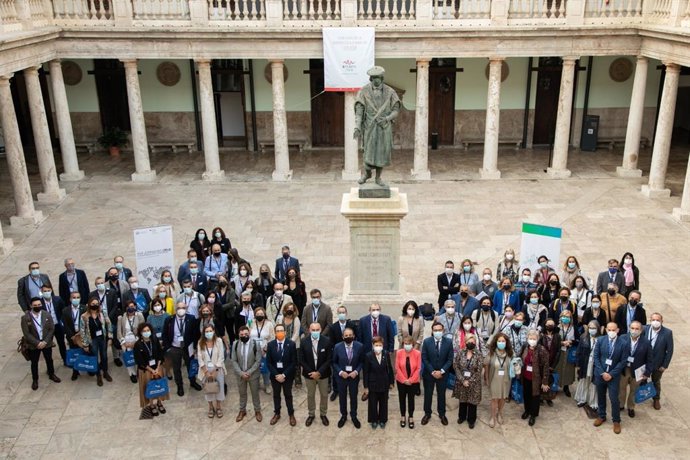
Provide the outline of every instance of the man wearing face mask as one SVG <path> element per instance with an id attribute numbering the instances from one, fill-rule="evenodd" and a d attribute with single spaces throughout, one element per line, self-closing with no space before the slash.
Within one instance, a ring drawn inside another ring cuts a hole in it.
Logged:
<path id="1" fill-rule="evenodd" d="M 337 385 L 339 397 L 339 406 L 341 418 L 338 423 L 338 428 L 342 428 L 345 424 L 347 420 L 347 399 L 349 393 L 350 403 L 350 415 L 352 422 L 356 429 L 360 428 L 361 424 L 357 417 L 358 398 L 357 397 L 358 388 L 363 366 L 363 346 L 359 341 L 355 341 L 355 335 L 354 330 L 350 328 L 346 328 L 343 333 L 343 341 L 335 346 L 333 353 L 333 366 L 338 379 Z"/>
<path id="2" fill-rule="evenodd" d="M 632 322 L 636 321 L 640 322 L 643 326 L 646 325 L 646 313 L 641 302 L 641 292 L 634 290 L 629 293 L 627 305 L 619 308 L 616 313 L 615 320 L 619 328 L 619 334 L 622 335 L 628 333 L 629 327 Z"/>
<path id="3" fill-rule="evenodd" d="M 70 303 L 70 294 L 73 292 L 80 292 L 80 298 L 84 303 L 88 297 L 89 293 L 88 279 L 84 271 L 76 268 L 74 259 L 70 258 L 66 258 L 64 261 L 65 271 L 59 275 L 59 293 L 60 297 L 66 305 Z"/>
<path id="4" fill-rule="evenodd" d="M 60 355 L 66 366 L 66 352 L 64 328 L 61 320 L 62 316 L 62 312 L 65 307 L 65 305 L 61 298 L 55 295 L 52 289 L 52 286 L 48 284 L 44 284 L 41 289 L 41 302 L 44 310 L 48 312 L 54 324 L 54 337 L 57 343 Z"/>
<path id="5" fill-rule="evenodd" d="M 623 275 L 619 270 L 619 262 L 615 259 L 610 259 L 608 262 L 608 270 L 600 273 L 597 278 L 596 290 L 597 294 L 601 294 L 606 291 L 607 287 L 612 282 L 616 287 L 617 292 L 624 292 L 625 280 Z"/>
<path id="6" fill-rule="evenodd" d="M 336 309 L 337 317 L 337 321 L 333 323 L 329 326 L 329 338 L 334 349 L 337 344 L 342 343 L 345 329 L 349 328 L 355 331 L 355 323 L 348 318 L 347 308 L 341 305 Z M 332 388 L 332 392 L 330 397 L 330 401 L 334 401 L 338 396 L 338 389 L 337 387 L 338 377 L 335 371 L 335 366 L 333 363 L 332 382 L 331 384 Z"/>
<path id="7" fill-rule="evenodd" d="M 238 384 L 240 404 L 240 409 L 235 422 L 241 422 L 247 414 L 246 410 L 248 397 L 247 392 L 248 385 L 251 392 L 253 406 L 255 413 L 255 417 L 258 422 L 262 422 L 261 404 L 260 399 L 259 384 L 260 374 L 259 370 L 262 357 L 262 352 L 260 347 L 254 341 L 250 341 L 249 337 L 250 333 L 249 328 L 245 326 L 241 326 L 238 332 L 239 340 L 235 342 L 231 359 L 232 367 L 236 375 Z"/>
<path id="8" fill-rule="evenodd" d="M 639 386 L 639 382 L 636 376 L 636 372 L 643 372 L 642 379 L 646 380 L 650 378 L 652 373 L 652 348 L 650 343 L 642 333 L 643 325 L 638 321 L 633 321 L 629 327 L 629 342 L 630 348 L 626 366 L 623 370 L 620 381 L 620 407 L 623 411 L 627 406 L 629 418 L 635 417 L 635 405 L 634 396 Z M 644 371 L 639 369 L 644 366 Z"/>
<path id="9" fill-rule="evenodd" d="M 461 319 L 455 310 L 455 302 L 449 299 L 444 302 L 444 310 L 439 312 L 435 319 L 435 323 L 441 324 L 443 328 L 444 337 L 454 341 L 459 329 Z"/>
<path id="10" fill-rule="evenodd" d="M 191 279 L 185 279 L 182 284 L 183 292 L 176 297 L 176 304 L 182 303 L 186 305 L 187 314 L 193 315 L 195 319 L 199 319 L 199 308 L 206 303 L 204 296 L 197 292 L 193 288 Z"/>
<path id="11" fill-rule="evenodd" d="M 328 383 L 331 373 L 332 355 L 332 345 L 328 338 L 322 334 L 321 325 L 317 322 L 312 322 L 309 327 L 309 335 L 304 337 L 301 342 L 300 353 L 300 362 L 307 389 L 308 417 L 305 423 L 307 427 L 311 425 L 315 418 L 316 402 L 316 390 L 318 386 L 320 398 L 319 408 L 321 421 L 324 426 L 329 426 L 329 421 L 327 417 L 328 401 Z"/>
<path id="12" fill-rule="evenodd" d="M 207 277 L 208 277 L 209 283 L 208 289 L 213 290 L 218 282 L 218 277 L 221 276 L 228 277 L 228 258 L 227 254 L 223 253 L 219 244 L 213 244 L 211 248 L 211 255 L 207 257 L 204 263 L 204 270 Z"/>
<path id="13" fill-rule="evenodd" d="M 19 279 L 17 285 L 17 300 L 23 312 L 27 312 L 30 308 L 31 299 L 35 297 L 41 298 L 41 287 L 45 284 L 52 285 L 48 276 L 48 275 L 41 273 L 39 263 L 34 261 L 29 264 L 29 274 Z"/>
<path id="14" fill-rule="evenodd" d="M 40 297 L 32 297 L 29 303 L 30 311 L 26 312 L 21 318 L 21 326 L 24 342 L 27 348 L 31 363 L 32 385 L 32 390 L 37 390 L 39 377 L 38 368 L 38 363 L 41 355 L 43 355 L 47 368 L 49 379 L 57 383 L 61 381 L 55 374 L 52 357 L 52 352 L 54 325 L 49 313 L 44 310 Z"/>
<path id="15" fill-rule="evenodd" d="M 446 415 L 446 384 L 448 373 L 451 369 L 453 362 L 453 345 L 452 341 L 444 336 L 443 325 L 435 321 L 432 327 L 432 336 L 425 339 L 422 346 L 422 359 L 423 367 L 422 376 L 424 392 L 424 410 L 425 414 L 421 421 L 421 425 L 426 425 L 430 420 L 432 413 L 432 402 L 434 390 L 437 392 L 437 411 L 442 424 L 448 426 L 448 421 Z"/>
<path id="16" fill-rule="evenodd" d="M 275 326 L 275 339 L 269 342 L 266 348 L 266 362 L 269 372 L 271 384 L 273 391 L 274 415 L 270 421 L 270 425 L 274 425 L 281 419 L 281 392 L 283 392 L 285 397 L 285 402 L 288 414 L 290 426 L 296 426 L 296 421 L 294 414 L 292 388 L 295 376 L 297 361 L 297 353 L 296 344 L 286 336 L 284 324 L 279 324 Z"/>
<path id="17" fill-rule="evenodd" d="M 462 312 L 462 316 L 468 316 L 472 315 L 472 313 L 480 308 L 479 301 L 475 297 L 470 295 L 470 287 L 465 285 L 460 287 L 459 298 L 459 303 L 457 304 L 458 312 Z"/>
<path id="18" fill-rule="evenodd" d="M 196 275 L 205 275 L 204 267 L 203 262 L 199 260 L 196 250 L 191 249 L 187 251 L 187 260 L 179 266 L 177 274 L 177 281 L 181 286 L 183 279 L 191 278 L 190 263 L 196 263 L 197 270 Z"/>
<path id="19" fill-rule="evenodd" d="M 514 290 L 518 293 L 519 299 L 519 305 L 523 306 L 529 301 L 528 298 L 529 293 L 534 290 L 537 290 L 538 286 L 537 284 L 532 282 L 531 272 L 532 271 L 528 268 L 523 269 L 518 282 L 514 286 Z"/>
<path id="20" fill-rule="evenodd" d="M 165 352 L 166 360 L 172 367 L 175 382 L 177 386 L 177 393 L 179 397 L 184 396 L 183 379 L 181 369 L 183 360 L 187 370 L 189 370 L 190 358 L 193 354 L 193 350 L 199 338 L 200 334 L 198 322 L 193 316 L 186 313 L 186 307 L 184 303 L 178 303 L 176 306 L 176 314 L 169 317 L 165 320 L 163 332 L 163 348 Z M 199 392 L 203 388 L 196 382 L 194 378 L 190 378 L 190 386 Z"/>
<path id="21" fill-rule="evenodd" d="M 661 386 L 660 381 L 663 375 L 669 366 L 673 355 L 674 347 L 672 331 L 663 325 L 663 318 L 660 313 L 656 312 L 650 316 L 651 324 L 644 327 L 644 334 L 651 344 L 652 349 L 651 366 L 653 370 L 651 377 L 657 393 L 653 400 L 653 406 L 655 410 L 660 410 L 661 406 L 660 404 Z"/>
<path id="22" fill-rule="evenodd" d="M 372 350 L 372 341 L 374 336 L 380 336 L 384 342 L 384 350 L 389 353 L 392 353 L 394 348 L 394 336 L 392 322 L 390 317 L 381 313 L 381 306 L 377 303 L 372 303 L 369 309 L 370 314 L 365 316 L 360 319 L 359 334 L 358 336 L 363 346 L 363 352 L 366 354 Z"/>
<path id="23" fill-rule="evenodd" d="M 300 268 L 300 264 L 298 259 L 291 256 L 290 250 L 289 246 L 285 245 L 281 248 L 282 252 L 282 257 L 276 259 L 275 266 L 274 275 L 275 279 L 284 283 L 287 277 L 287 273 L 290 268 L 294 268 L 299 275 Z"/>
<path id="24" fill-rule="evenodd" d="M 438 302 L 439 308 L 441 308 L 446 300 L 459 293 L 460 289 L 460 277 L 454 270 L 454 265 L 453 261 L 449 260 L 445 264 L 445 268 L 444 273 L 439 274 L 437 278 L 437 284 L 439 293 Z"/>
<path id="25" fill-rule="evenodd" d="M 123 309 L 125 299 L 130 288 L 128 282 L 124 280 L 119 277 L 119 273 L 115 267 L 112 267 L 108 272 L 107 279 L 106 288 L 116 292 L 117 297 L 116 298 L 118 311 Z"/>
<path id="26" fill-rule="evenodd" d="M 295 303 L 290 295 L 284 293 L 284 287 L 283 283 L 278 281 L 274 284 L 273 291 L 273 295 L 269 297 L 266 303 L 266 309 L 268 317 L 273 321 L 275 321 L 282 310 L 282 305 L 289 303 Z"/>
<path id="27" fill-rule="evenodd" d="M 302 325 L 310 324 L 317 321 L 321 327 L 321 331 L 323 335 L 330 337 L 330 332 L 329 327 L 333 322 L 333 313 L 331 308 L 329 305 L 322 301 L 322 292 L 318 289 L 312 289 L 310 292 L 311 303 L 307 304 L 302 313 L 301 319 Z"/>
<path id="28" fill-rule="evenodd" d="M 599 338 L 595 346 L 594 355 L 594 379 L 597 387 L 598 405 L 598 417 L 594 423 L 595 428 L 601 426 L 606 420 L 606 397 L 608 393 L 611 404 L 611 413 L 614 426 L 613 430 L 615 434 L 621 433 L 621 426 L 619 398 L 619 393 L 621 374 L 626 365 L 630 350 L 630 341 L 627 335 L 618 338 L 619 331 L 616 322 L 609 322 L 606 327 L 606 335 Z"/>
<path id="29" fill-rule="evenodd" d="M 134 275 L 127 280 L 130 288 L 125 297 L 125 304 L 130 301 L 133 301 L 136 305 L 137 311 L 143 314 L 145 318 L 149 315 L 149 306 L 151 302 L 151 298 L 147 289 L 139 287 L 138 280 Z"/>
<path id="30" fill-rule="evenodd" d="M 101 277 L 97 277 L 95 281 L 96 289 L 89 294 L 89 298 L 97 298 L 103 315 L 108 317 L 111 325 L 116 325 L 119 317 L 123 312 L 121 305 L 121 300 L 118 291 L 113 289 L 109 289 L 105 279 Z M 118 367 L 122 366 L 122 361 L 120 357 L 121 352 L 118 341 L 113 341 L 111 345 L 111 349 L 113 356 L 113 362 Z M 111 334 L 115 331 L 109 331 Z"/>
<path id="31" fill-rule="evenodd" d="M 73 349 L 80 348 L 81 341 L 81 337 L 74 337 L 80 332 L 81 322 L 81 315 L 84 313 L 85 309 L 82 303 L 80 293 L 78 291 L 70 293 L 70 298 L 69 307 L 63 307 L 61 320 L 64 328 L 64 333 L 69 349 Z M 71 380 L 74 381 L 79 377 L 79 372 L 73 369 Z"/>
<path id="32" fill-rule="evenodd" d="M 498 289 L 497 283 L 492 280 L 492 270 L 486 267 L 483 271 L 481 280 L 473 285 L 472 290 L 477 297 L 483 292 L 488 297 L 493 299 L 494 294 Z"/>
<path id="33" fill-rule="evenodd" d="M 132 273 L 131 269 L 124 266 L 124 258 L 118 255 L 114 257 L 113 262 L 113 267 L 115 267 L 117 271 L 118 279 L 125 281 L 131 277 Z M 104 274 L 107 280 L 110 270 Z"/>

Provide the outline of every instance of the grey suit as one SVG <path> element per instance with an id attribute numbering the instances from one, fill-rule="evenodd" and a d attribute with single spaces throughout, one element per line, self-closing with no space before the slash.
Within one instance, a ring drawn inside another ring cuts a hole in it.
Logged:
<path id="1" fill-rule="evenodd" d="M 47 274 L 39 274 L 39 280 L 34 280 L 29 274 L 23 277 L 18 280 L 17 291 L 17 299 L 22 311 L 27 312 L 30 307 L 30 301 L 32 297 L 31 292 L 31 283 L 36 283 L 36 286 L 39 292 L 41 287 L 42 286 L 47 284 L 53 286 Z"/>
<path id="2" fill-rule="evenodd" d="M 248 397 L 247 392 L 247 386 L 249 386 L 251 391 L 253 405 L 255 412 L 261 412 L 261 406 L 259 394 L 259 382 L 260 374 L 259 370 L 262 357 L 262 352 L 261 347 L 257 346 L 255 342 L 249 341 L 246 345 L 237 339 L 235 342 L 231 360 L 232 368 L 237 377 L 240 400 L 240 411 L 246 412 L 247 401 Z M 245 380 L 241 377 L 243 373 L 248 373 L 250 376 L 249 380 Z"/>
<path id="3" fill-rule="evenodd" d="M 318 312 L 315 320 L 321 325 L 321 331 L 325 336 L 329 336 L 329 327 L 333 322 L 333 313 L 331 307 L 327 304 L 322 302 L 318 308 Z M 301 321 L 305 331 L 304 335 L 308 334 L 309 325 L 313 322 L 314 316 L 314 308 L 312 303 L 309 303 L 305 308 L 302 314 Z"/>

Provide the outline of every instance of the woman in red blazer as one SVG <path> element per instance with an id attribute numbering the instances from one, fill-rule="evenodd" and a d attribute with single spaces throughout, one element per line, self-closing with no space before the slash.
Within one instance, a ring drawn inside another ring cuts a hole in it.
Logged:
<path id="1" fill-rule="evenodd" d="M 403 428 L 407 425 L 410 429 L 414 428 L 413 414 L 414 412 L 414 400 L 419 391 L 420 385 L 421 359 L 421 351 L 414 349 L 414 341 L 412 337 L 408 336 L 403 339 L 403 348 L 397 351 L 396 356 L 395 372 L 398 391 L 401 416 L 400 426 Z M 406 421 L 406 400 L 407 402 L 407 412 L 409 416 Z"/>

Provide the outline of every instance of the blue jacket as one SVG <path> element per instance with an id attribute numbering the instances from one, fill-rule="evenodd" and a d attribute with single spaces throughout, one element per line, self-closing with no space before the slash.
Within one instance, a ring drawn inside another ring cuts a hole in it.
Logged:
<path id="1" fill-rule="evenodd" d="M 466 303 L 463 308 L 461 303 L 462 299 L 461 294 L 452 295 L 452 299 L 456 302 L 456 310 L 459 315 L 463 316 L 467 316 L 471 315 L 471 313 L 480 308 L 479 302 L 472 294 L 468 295 Z M 445 309 L 442 305 L 439 309 L 439 314 L 445 313 Z"/>
<path id="2" fill-rule="evenodd" d="M 452 340 L 444 337 L 441 341 L 441 349 L 439 354 L 436 344 L 436 339 L 433 337 L 428 337 L 423 341 L 422 348 L 422 361 L 423 365 L 422 378 L 432 379 L 431 372 L 437 370 L 443 370 L 446 374 L 451 370 L 453 361 L 453 345 Z"/>
<path id="3" fill-rule="evenodd" d="M 277 258 L 275 263 L 274 276 L 276 280 L 283 282 L 286 280 L 286 276 L 287 272 L 290 268 L 294 268 L 299 274 L 300 270 L 300 264 L 298 259 L 290 256 L 287 262 L 287 270 L 285 267 L 285 263 L 283 257 Z"/>
<path id="4" fill-rule="evenodd" d="M 652 349 L 651 344 L 643 334 L 638 338 L 638 342 L 634 354 L 629 356 L 633 358 L 633 362 L 627 362 L 626 366 L 631 368 L 634 371 L 644 365 L 645 369 L 644 375 L 649 378 L 654 370 L 652 366 Z M 631 346 L 632 341 L 629 337 L 628 341 L 629 351 Z"/>
<path id="5" fill-rule="evenodd" d="M 345 342 L 341 342 L 336 345 L 332 357 L 332 361 L 336 375 L 339 375 L 341 371 L 346 371 L 346 366 L 352 366 L 352 370 L 358 372 L 358 374 L 362 374 L 362 370 L 364 358 L 363 344 L 358 341 L 354 341 L 352 345 L 352 360 L 348 360 Z"/>
<path id="6" fill-rule="evenodd" d="M 297 360 L 297 350 L 295 342 L 289 339 L 284 340 L 282 354 L 278 353 L 278 344 L 277 340 L 270 341 L 267 346 L 266 355 L 266 363 L 271 377 L 275 377 L 277 375 L 284 374 L 288 380 L 295 377 Z M 282 369 L 277 367 L 279 362 L 282 362 Z"/>
<path id="7" fill-rule="evenodd" d="M 619 336 L 614 343 L 614 349 L 610 351 L 609 344 L 609 339 L 607 334 L 598 338 L 595 346 L 594 357 L 594 375 L 595 383 L 603 383 L 602 374 L 608 372 L 615 380 L 619 378 L 624 368 L 626 367 L 630 349 L 630 341 L 628 335 Z M 606 361 L 611 358 L 611 364 L 607 366 Z"/>
<path id="8" fill-rule="evenodd" d="M 672 357 L 674 348 L 672 331 L 662 325 L 657 336 L 652 349 L 652 355 L 651 364 L 654 370 L 658 370 L 660 367 L 667 368 L 669 367 Z M 644 328 L 643 334 L 651 344 L 654 330 L 653 330 L 650 324 Z"/>
<path id="9" fill-rule="evenodd" d="M 497 314 L 502 315 L 504 308 L 504 290 L 499 290 L 494 293 L 493 299 L 493 309 Z M 515 312 L 520 311 L 520 299 L 519 292 L 515 291 L 511 291 L 509 297 L 509 303 L 513 308 Z"/>
<path id="10" fill-rule="evenodd" d="M 186 278 L 191 278 L 191 273 L 189 267 L 189 261 L 186 261 L 180 265 L 178 269 L 177 278 L 178 283 L 181 285 L 183 280 L 188 279 Z M 205 270 L 203 261 L 197 261 L 198 271 L 198 275 L 205 275 Z"/>
<path id="11" fill-rule="evenodd" d="M 382 337 L 384 341 L 384 350 L 392 353 L 394 350 L 394 335 L 392 321 L 388 315 L 381 314 L 378 319 L 378 336 Z M 358 338 L 363 346 L 364 353 L 369 353 L 372 349 L 372 319 L 371 315 L 366 315 L 360 319 L 358 331 Z"/>

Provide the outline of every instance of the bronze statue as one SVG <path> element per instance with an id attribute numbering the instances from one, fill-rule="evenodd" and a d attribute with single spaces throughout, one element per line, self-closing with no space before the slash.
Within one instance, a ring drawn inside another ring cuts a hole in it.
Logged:
<path id="1" fill-rule="evenodd" d="M 364 172 L 358 183 L 363 184 L 372 177 L 372 169 L 376 170 L 375 183 L 382 187 L 386 187 L 381 178 L 382 168 L 391 164 L 391 154 L 393 143 L 392 123 L 399 114 L 401 104 L 396 92 L 390 86 L 383 84 L 385 69 L 379 66 L 375 66 L 367 72 L 370 78 L 370 83 L 361 88 L 356 97 L 355 106 L 355 122 L 354 139 L 362 139 L 363 148 Z"/>

